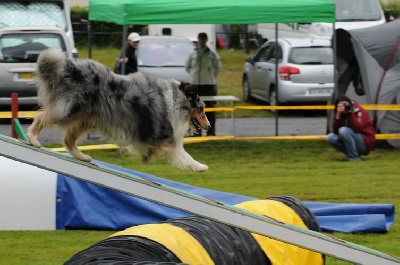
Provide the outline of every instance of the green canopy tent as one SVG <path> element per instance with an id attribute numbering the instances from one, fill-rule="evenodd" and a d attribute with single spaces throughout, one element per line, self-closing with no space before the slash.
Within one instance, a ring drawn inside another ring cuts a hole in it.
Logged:
<path id="1" fill-rule="evenodd" d="M 335 23 L 335 6 L 334 2 L 327 0 L 204 0 L 200 1 L 184 0 L 90 0 L 89 7 L 89 20 L 110 22 L 122 25 L 136 24 L 136 25 L 159 24 L 243 24 L 261 23 L 314 22 L 322 22 Z"/>
<path id="2" fill-rule="evenodd" d="M 126 25 L 171 24 L 242 24 L 265 23 L 284 23 L 297 22 L 301 23 L 320 22 L 335 23 L 335 2 L 328 0 L 204 0 L 200 1 L 184 0 L 90 0 L 89 5 L 89 21 L 100 21 L 114 23 L 124 26 L 123 40 L 126 40 L 127 31 Z"/>
<path id="3" fill-rule="evenodd" d="M 204 0 L 200 1 L 186 0 L 90 0 L 89 5 L 89 21 L 99 21 L 115 23 L 123 26 L 123 43 L 127 37 L 127 25 L 170 24 L 244 24 L 267 23 L 287 23 L 294 22 L 301 23 L 322 22 L 333 23 L 336 21 L 335 10 L 335 3 L 330 0 Z M 89 35 L 89 57 L 91 57 L 91 38 Z M 124 73 L 124 65 L 122 65 L 122 70 Z"/>

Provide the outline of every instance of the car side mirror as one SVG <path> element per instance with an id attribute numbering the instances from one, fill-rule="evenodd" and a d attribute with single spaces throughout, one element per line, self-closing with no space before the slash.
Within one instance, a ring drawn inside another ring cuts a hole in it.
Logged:
<path id="1" fill-rule="evenodd" d="M 253 64 L 254 64 L 254 56 L 250 56 L 246 58 L 246 62 Z"/>
<path id="2" fill-rule="evenodd" d="M 384 10 L 384 14 L 386 22 L 388 22 L 392 21 L 392 15 L 390 10 Z"/>

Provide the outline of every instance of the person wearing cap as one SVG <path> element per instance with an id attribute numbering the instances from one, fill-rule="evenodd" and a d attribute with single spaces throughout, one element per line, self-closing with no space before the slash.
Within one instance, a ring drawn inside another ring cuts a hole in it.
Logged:
<path id="1" fill-rule="evenodd" d="M 220 58 L 218 54 L 207 46 L 208 37 L 206 33 L 203 32 L 198 34 L 198 47 L 193 51 L 189 55 L 186 61 L 185 69 L 191 76 L 191 83 L 196 84 L 198 88 L 198 92 L 199 96 L 214 96 L 217 94 L 216 89 L 216 81 L 217 77 L 220 72 L 222 66 Z M 215 122 L 216 120 L 214 112 L 208 112 L 207 117 L 210 123 L 211 127 L 207 132 L 207 136 L 211 136 L 215 135 Z M 207 107 L 214 107 L 217 102 L 207 102 Z"/>
<path id="2" fill-rule="evenodd" d="M 127 45 L 125 49 L 125 74 L 127 74 L 134 73 L 138 71 L 137 60 L 136 54 L 136 50 L 140 40 L 140 36 L 137 32 L 133 32 L 129 34 L 127 41 Z"/>

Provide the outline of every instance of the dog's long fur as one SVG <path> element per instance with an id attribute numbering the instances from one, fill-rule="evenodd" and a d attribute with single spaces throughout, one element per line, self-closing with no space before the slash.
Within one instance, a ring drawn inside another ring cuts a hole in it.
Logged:
<path id="1" fill-rule="evenodd" d="M 65 130 L 64 143 L 71 154 L 77 159 L 89 162 L 91 157 L 82 153 L 77 147 L 77 140 L 84 132 L 95 131 L 100 132 L 105 138 L 140 153 L 145 163 L 154 155 L 160 155 L 168 158 L 171 163 L 181 169 L 196 171 L 206 171 L 209 167 L 196 161 L 183 149 L 183 138 L 189 128 L 197 133 L 202 129 L 208 130 L 210 126 L 204 112 L 204 103 L 199 99 L 196 86 L 170 79 L 151 78 L 138 73 L 125 76 L 115 74 L 102 64 L 90 59 L 76 60 L 68 59 L 61 50 L 52 48 L 42 52 L 38 58 L 37 70 L 38 92 L 38 100 L 42 111 L 35 118 L 27 133 L 30 143 L 35 146 L 41 146 L 37 138 L 43 128 L 50 125 L 55 125 Z"/>

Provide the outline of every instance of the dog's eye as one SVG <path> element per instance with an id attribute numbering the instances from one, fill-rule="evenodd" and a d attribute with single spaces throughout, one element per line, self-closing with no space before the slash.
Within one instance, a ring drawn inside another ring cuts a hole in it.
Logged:
<path id="1" fill-rule="evenodd" d="M 204 109 L 202 108 L 204 107 L 198 107 L 197 109 L 198 113 L 202 113 Z"/>

